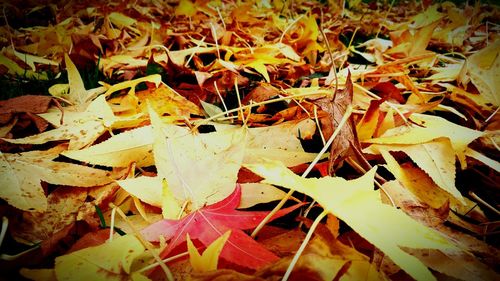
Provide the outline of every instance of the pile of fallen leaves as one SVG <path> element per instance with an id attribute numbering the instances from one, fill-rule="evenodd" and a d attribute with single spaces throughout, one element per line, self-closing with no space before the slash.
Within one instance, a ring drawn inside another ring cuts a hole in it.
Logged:
<path id="1" fill-rule="evenodd" d="M 388 1 L 280 1 L 183 0 L 179 1 L 132 1 L 64 1 L 43 5 L 23 1 L 4 3 L 0 42 L 0 71 L 10 87 L 44 81 L 48 86 L 40 91 L 24 86 L 20 96 L 0 101 L 0 255 L 2 278 L 26 278 L 34 280 L 290 280 L 498 280 L 499 251 L 497 247 L 499 226 L 499 130 L 500 36 L 499 7 L 477 1 L 473 4 Z"/>

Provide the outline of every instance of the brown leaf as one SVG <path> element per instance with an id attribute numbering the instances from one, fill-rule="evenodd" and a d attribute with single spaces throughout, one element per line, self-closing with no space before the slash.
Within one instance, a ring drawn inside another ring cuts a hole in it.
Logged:
<path id="1" fill-rule="evenodd" d="M 72 223 L 76 221 L 76 216 L 79 209 L 82 205 L 87 195 L 86 188 L 68 187 L 61 187 L 52 192 L 48 197 L 48 209 L 44 212 L 24 212 L 23 217 L 21 221 L 13 225 L 12 231 L 12 235 L 18 240 L 34 243 L 50 239 L 56 233 Z"/>
<path id="2" fill-rule="evenodd" d="M 52 101 L 52 97 L 48 96 L 34 95 L 27 95 L 13 98 L 4 101 L 0 101 L 0 113 L 17 113 L 28 112 L 37 114 L 38 113 L 43 113 L 47 111 L 51 101 Z"/>
<path id="3" fill-rule="evenodd" d="M 351 150 L 351 146 L 360 147 L 353 120 L 351 115 L 348 122 L 344 125 L 331 146 L 330 151 L 329 174 L 332 175 L 338 167 L 339 168 L 346 157 L 355 155 Z M 346 80 L 346 88 L 342 91 L 336 91 L 334 98 L 321 98 L 314 101 L 321 109 L 329 114 L 330 129 L 332 133 L 338 126 L 347 109 L 348 105 L 352 104 L 353 92 L 353 85 L 349 73 Z M 331 136 L 331 134 L 323 136 L 327 139 Z"/>

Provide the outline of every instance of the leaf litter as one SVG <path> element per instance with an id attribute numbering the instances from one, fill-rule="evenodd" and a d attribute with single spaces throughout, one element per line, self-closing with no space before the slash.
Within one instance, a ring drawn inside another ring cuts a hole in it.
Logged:
<path id="1" fill-rule="evenodd" d="M 7 278 L 42 280 L 213 280 L 291 280 L 498 280 L 499 156 L 498 109 L 499 7 L 491 3 L 371 1 L 226 1 L 182 0 L 165 3 L 152 1 L 53 4 L 5 5 L 1 33 L 0 68 L 4 80 L 21 85 L 43 80 L 49 86 L 40 93 L 33 89 L 0 101 L 0 215 L 3 223 L 0 233 L 0 265 Z"/>

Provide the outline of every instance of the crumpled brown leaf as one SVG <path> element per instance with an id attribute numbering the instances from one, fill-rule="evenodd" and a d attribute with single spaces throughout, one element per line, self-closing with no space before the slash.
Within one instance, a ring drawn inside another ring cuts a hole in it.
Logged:
<path id="1" fill-rule="evenodd" d="M 328 171 L 332 176 L 336 169 L 340 167 L 345 159 L 350 156 L 355 156 L 360 155 L 354 151 L 354 149 L 361 150 L 361 147 L 357 135 L 353 119 L 350 117 L 348 122 L 344 125 L 334 141 L 333 142 L 330 149 L 329 167 Z M 327 140 L 333 133 L 333 132 L 340 122 L 347 109 L 348 105 L 352 104 L 353 94 L 353 85 L 349 73 L 346 80 L 346 85 L 344 91 L 336 91 L 334 98 L 321 98 L 314 101 L 321 109 L 329 114 L 329 120 L 327 125 L 331 128 L 323 131 L 329 132 L 324 136 Z M 358 161 L 364 165 L 366 161 L 358 158 Z"/>

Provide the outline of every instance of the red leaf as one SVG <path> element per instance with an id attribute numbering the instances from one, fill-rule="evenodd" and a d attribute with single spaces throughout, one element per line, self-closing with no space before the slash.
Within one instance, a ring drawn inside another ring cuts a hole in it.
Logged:
<path id="1" fill-rule="evenodd" d="M 161 254 L 161 258 L 165 258 L 175 248 L 182 243 L 186 241 L 186 233 L 190 235 L 191 239 L 197 239 L 206 246 L 207 246 L 228 230 L 232 230 L 231 234 L 222 251 L 220 257 L 235 264 L 252 269 L 257 269 L 279 259 L 274 254 L 266 249 L 242 231 L 256 227 L 263 218 L 267 215 L 268 211 L 240 211 L 236 209 L 240 202 L 241 196 L 241 189 L 239 183 L 234 192 L 224 200 L 196 211 L 180 220 L 170 220 L 166 219 L 153 224 L 143 230 L 142 235 L 150 241 L 158 241 L 160 236 L 164 236 L 167 241 L 171 239 L 169 245 Z M 303 205 L 298 203 L 297 205 L 281 210 L 274 215 L 271 220 L 281 217 Z"/>
<path id="2" fill-rule="evenodd" d="M 405 101 L 404 97 L 402 96 L 400 91 L 393 83 L 389 82 L 380 82 L 371 89 L 373 91 L 379 95 L 382 99 L 386 100 L 395 100 L 399 103 L 404 103 Z"/>

